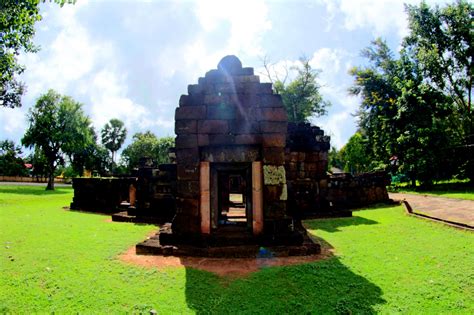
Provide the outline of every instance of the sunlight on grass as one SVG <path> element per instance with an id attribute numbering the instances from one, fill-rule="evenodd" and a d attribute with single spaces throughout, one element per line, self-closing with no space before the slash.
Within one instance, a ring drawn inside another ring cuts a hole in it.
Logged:
<path id="1" fill-rule="evenodd" d="M 156 227 L 152 226 L 107 222 L 108 216 L 67 211 L 62 208 L 71 202 L 72 189 L 62 188 L 55 192 L 45 192 L 43 187 L 0 187 L 0 313 L 56 312 L 61 313 L 110 313 L 125 312 L 148 313 L 152 308 L 161 313 L 260 313 L 265 314 L 288 313 L 371 313 L 375 312 L 448 313 L 474 313 L 474 234 L 406 216 L 400 207 L 385 208 L 355 212 L 353 218 L 307 221 L 306 225 L 312 233 L 334 248 L 337 255 L 327 260 L 296 266 L 266 268 L 245 278 L 222 278 L 206 272 L 184 267 L 162 269 L 134 267 L 118 261 L 117 255 L 145 238 Z"/>
<path id="2" fill-rule="evenodd" d="M 383 296 L 386 302 L 380 310 L 422 313 L 437 313 L 450 311 L 474 310 L 474 236 L 472 232 L 459 230 L 436 223 L 422 220 L 404 215 L 402 206 L 378 210 L 355 211 L 353 218 L 313 221 L 306 222 L 311 232 L 329 242 L 335 249 L 343 264 L 358 274 L 364 277 L 383 289 Z M 358 222 L 362 220 L 370 220 L 370 224 L 351 225 L 351 222 Z"/>
<path id="3" fill-rule="evenodd" d="M 150 295 L 156 303 L 163 304 L 163 310 L 187 311 L 183 289 L 185 282 L 185 271 L 178 269 L 162 272 L 131 267 L 115 260 L 117 255 L 136 243 L 144 239 L 145 235 L 154 230 L 154 226 L 113 223 L 105 221 L 109 216 L 66 211 L 61 207 L 69 205 L 72 197 L 72 189 L 61 188 L 53 192 L 46 192 L 43 187 L 12 187 L 0 186 L 0 208 L 1 276 L 0 313 L 8 311 L 15 312 L 87 312 L 93 310 L 98 312 L 121 311 L 150 311 Z"/>

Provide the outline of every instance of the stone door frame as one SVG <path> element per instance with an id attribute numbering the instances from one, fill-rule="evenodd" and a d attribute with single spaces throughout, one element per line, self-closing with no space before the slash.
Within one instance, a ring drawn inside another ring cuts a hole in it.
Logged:
<path id="1" fill-rule="evenodd" d="M 201 232 L 204 234 L 211 234 L 213 227 L 213 212 L 218 211 L 217 196 L 213 196 L 218 192 L 217 172 L 222 171 L 240 171 L 244 170 L 249 173 L 246 179 L 247 191 L 246 195 L 247 199 L 246 207 L 247 225 L 254 235 L 260 234 L 263 229 L 263 191 L 262 162 L 236 163 L 211 163 L 203 160 L 200 164 L 200 200 Z M 214 221 L 214 228 L 216 226 Z"/>

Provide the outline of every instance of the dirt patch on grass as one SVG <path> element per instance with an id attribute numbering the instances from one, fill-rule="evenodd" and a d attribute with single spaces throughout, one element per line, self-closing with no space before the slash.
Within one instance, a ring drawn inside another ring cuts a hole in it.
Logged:
<path id="1" fill-rule="evenodd" d="M 271 258 L 235 258 L 231 259 L 225 258 L 184 257 L 166 256 L 158 256 L 136 255 L 134 246 L 119 256 L 120 260 L 126 263 L 151 268 L 157 268 L 159 269 L 171 267 L 189 267 L 214 273 L 220 276 L 241 277 L 260 270 L 265 267 L 294 265 L 307 263 L 326 259 L 333 256 L 332 250 L 322 245 L 321 254 L 308 256 L 277 257 Z"/>

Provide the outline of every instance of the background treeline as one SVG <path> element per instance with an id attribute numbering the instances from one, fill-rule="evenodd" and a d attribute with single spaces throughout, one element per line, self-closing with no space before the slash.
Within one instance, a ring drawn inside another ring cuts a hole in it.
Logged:
<path id="1" fill-rule="evenodd" d="M 0 141 L 0 175 L 13 176 L 23 176 L 48 177 L 48 184 L 47 189 L 54 189 L 54 177 L 61 175 L 68 177 L 82 176 L 87 173 L 94 176 L 109 176 L 129 174 L 138 167 L 139 158 L 144 156 L 153 158 L 157 163 L 168 163 L 168 149 L 174 145 L 174 137 L 158 138 L 149 131 L 135 134 L 131 143 L 123 151 L 120 161 L 116 164 L 115 159 L 116 154 L 122 147 L 127 135 L 127 131 L 123 122 L 117 119 L 112 119 L 101 129 L 100 140 L 88 116 L 84 114 L 81 103 L 77 102 L 70 97 L 61 95 L 52 90 L 39 97 L 35 105 L 29 111 L 27 115 L 29 125 L 21 141 L 23 145 L 31 151 L 26 157 L 22 157 L 22 147 L 9 140 Z"/>
<path id="2" fill-rule="evenodd" d="M 355 67 L 349 71 L 354 78 L 354 82 L 349 92 L 361 98 L 362 102 L 357 114 L 359 130 L 340 151 L 333 149 L 331 153 L 331 166 L 355 173 L 379 169 L 385 169 L 400 177 L 407 176 L 414 186 L 417 180 L 423 185 L 430 185 L 433 181 L 455 177 L 474 179 L 474 139 L 472 99 L 474 62 L 474 12 L 472 3 L 465 1 L 456 1 L 455 3 L 441 7 L 431 7 L 422 1 L 418 6 L 406 5 L 409 25 L 409 33 L 404 39 L 401 49 L 395 55 L 389 48 L 384 40 L 379 38 L 373 41 L 362 53 L 369 63 L 364 67 Z"/>

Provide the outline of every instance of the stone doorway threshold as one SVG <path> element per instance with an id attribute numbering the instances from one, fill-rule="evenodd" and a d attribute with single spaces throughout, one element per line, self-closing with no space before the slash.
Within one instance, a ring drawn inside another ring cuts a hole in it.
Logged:
<path id="1" fill-rule="evenodd" d="M 159 234 L 151 237 L 135 246 L 137 255 L 158 255 L 182 257 L 186 256 L 218 258 L 266 258 L 313 255 L 321 253 L 321 247 L 319 243 L 315 243 L 308 236 L 301 245 L 289 245 L 263 246 L 256 244 L 235 245 L 204 247 L 188 245 L 161 245 L 159 239 Z"/>

